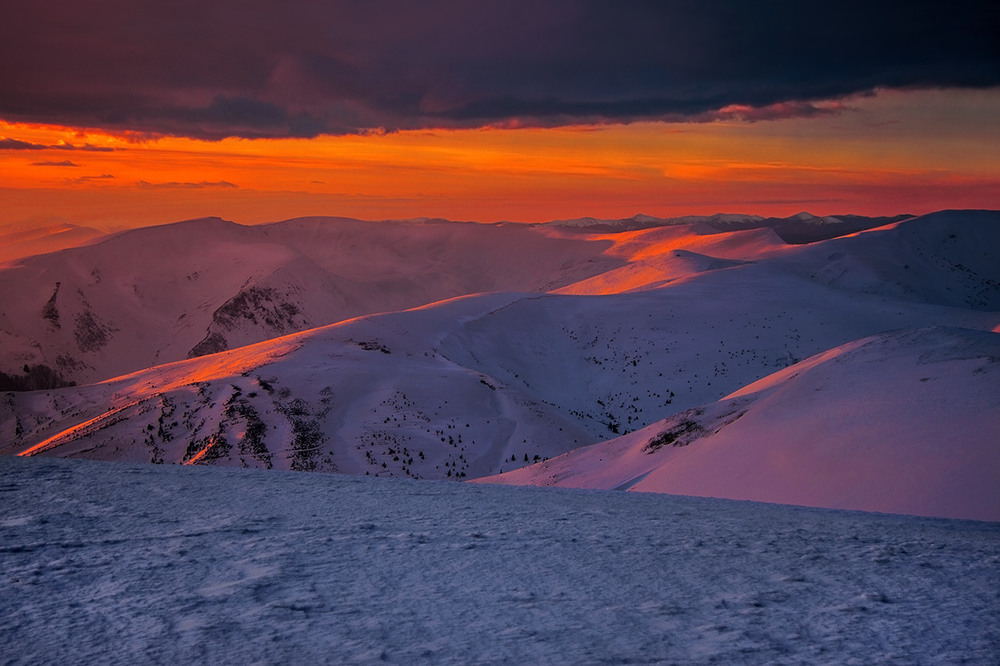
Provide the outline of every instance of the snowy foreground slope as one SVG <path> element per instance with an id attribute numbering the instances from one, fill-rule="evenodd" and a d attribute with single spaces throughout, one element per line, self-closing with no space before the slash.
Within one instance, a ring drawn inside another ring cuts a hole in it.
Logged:
<path id="1" fill-rule="evenodd" d="M 0 612 L 0 661 L 10 664 L 67 663 L 417 663 L 440 664 L 501 663 L 994 664 L 1000 651 L 1000 525 L 645 494 L 490 486 L 273 472 L 16 458 L 0 456 Z"/>
<path id="2" fill-rule="evenodd" d="M 771 500 L 1000 520 L 991 488 L 1000 487 L 1000 467 L 994 464 L 1000 425 L 992 397 L 1000 395 L 995 359 L 1000 314 L 1000 214 L 996 213 L 959 211 L 929 215 L 852 236 L 798 247 L 775 244 L 770 230 L 701 235 L 689 229 L 662 228 L 588 236 L 607 245 L 614 264 L 598 285 L 585 278 L 578 294 L 487 293 L 458 298 L 415 309 L 355 319 L 212 355 L 155 367 L 95 385 L 0 395 L 0 453 L 339 472 L 350 474 L 462 480 L 498 474 L 643 428 L 693 409 L 717 410 L 713 403 L 787 367 L 786 377 L 812 367 L 809 357 L 840 348 L 849 370 L 821 382 L 819 399 L 800 409 L 801 393 L 792 387 L 753 400 L 751 414 L 722 431 L 741 435 L 726 450 L 828 445 L 843 450 L 828 460 L 813 455 L 803 477 L 822 477 L 828 485 L 799 483 Z M 924 364 L 925 351 L 939 344 L 932 335 L 976 339 L 969 357 Z M 662 471 L 641 482 L 627 459 L 597 485 L 651 490 Z M 895 456 L 916 456 L 928 485 L 892 478 Z M 917 331 L 932 326 L 952 333 L 897 334 L 898 352 L 887 343 L 868 345 L 865 352 L 847 353 L 859 341 L 891 331 Z M 668 455 L 665 450 L 636 458 L 651 466 Z M 740 483 L 749 489 L 762 483 L 749 474 Z M 944 448 L 952 454 L 947 466 L 936 465 Z M 862 393 L 894 400 L 858 400 Z M 886 505 L 886 487 L 899 494 Z"/>
<path id="3" fill-rule="evenodd" d="M 481 481 L 491 483 L 620 489 L 911 514 L 1000 521 L 1000 333 L 954 329 L 930 328 L 882 334 L 824 352 L 752 384 L 715 403 L 694 408 L 620 438 L 571 451 L 563 456 Z"/>

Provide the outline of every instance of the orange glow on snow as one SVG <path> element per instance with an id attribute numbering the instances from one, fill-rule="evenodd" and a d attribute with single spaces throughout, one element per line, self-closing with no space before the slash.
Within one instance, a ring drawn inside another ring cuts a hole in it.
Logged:
<path id="1" fill-rule="evenodd" d="M 113 407 L 109 410 L 60 432 L 17 455 L 25 457 L 32 456 L 54 446 L 76 439 L 101 429 L 115 420 L 118 415 L 134 410 L 145 410 L 144 401 L 175 390 L 197 390 L 197 384 L 227 377 L 237 376 L 252 369 L 258 369 L 277 359 L 299 349 L 301 334 L 292 334 L 268 341 L 193 359 L 157 366 L 153 372 L 142 371 L 101 382 L 105 384 L 114 383 L 118 385 L 112 400 Z M 195 462 L 212 446 L 213 442 L 188 462 Z"/>
<path id="2" fill-rule="evenodd" d="M 612 243 L 604 254 L 624 260 L 625 265 L 559 289 L 553 293 L 580 295 L 606 295 L 653 288 L 670 281 L 686 278 L 703 271 L 719 259 L 741 262 L 757 260 L 788 248 L 775 234 L 766 229 L 758 229 L 725 233 L 692 233 L 691 228 L 685 225 L 661 227 L 637 231 L 603 235 L 587 235 L 588 239 Z"/>
<path id="3" fill-rule="evenodd" d="M 132 400 L 127 403 L 116 407 L 95 417 L 73 426 L 45 440 L 18 454 L 22 457 L 30 457 L 46 449 L 91 433 L 99 430 L 106 425 L 113 422 L 114 417 L 120 413 L 135 406 L 138 401 Z"/>
<path id="4" fill-rule="evenodd" d="M 218 443 L 218 436 L 213 435 L 205 446 L 196 454 L 188 460 L 183 463 L 185 465 L 192 465 L 196 464 L 212 450 Z"/>

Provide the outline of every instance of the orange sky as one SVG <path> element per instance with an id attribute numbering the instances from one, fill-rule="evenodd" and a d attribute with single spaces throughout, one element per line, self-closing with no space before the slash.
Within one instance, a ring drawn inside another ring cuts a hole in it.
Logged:
<path id="1" fill-rule="evenodd" d="M 845 100 L 846 109 L 834 115 L 753 122 L 655 123 L 558 128 L 409 131 L 380 135 L 321 136 L 313 139 L 227 139 L 215 142 L 169 137 L 143 141 L 75 128 L 0 123 L 0 137 L 49 148 L 0 150 L 0 226 L 64 221 L 107 228 L 148 225 L 213 214 L 247 225 L 305 215 L 339 215 L 369 219 L 432 216 L 490 222 L 504 219 L 527 222 L 583 216 L 618 218 L 643 213 L 659 216 L 722 212 L 788 215 L 796 212 L 878 214 L 921 213 L 944 208 L 1000 208 L 1000 91 L 972 90 L 888 92 Z"/>

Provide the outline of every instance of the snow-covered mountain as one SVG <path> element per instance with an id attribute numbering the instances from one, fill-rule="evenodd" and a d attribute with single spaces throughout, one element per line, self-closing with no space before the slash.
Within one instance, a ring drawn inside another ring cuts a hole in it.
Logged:
<path id="1" fill-rule="evenodd" d="M 19 258 L 0 270 L 0 388 L 44 388 L 103 380 L 147 367 L 242 346 L 363 315 L 405 309 L 463 295 L 493 291 L 606 293 L 652 286 L 717 266 L 717 259 L 749 260 L 785 245 L 762 217 L 718 215 L 665 220 L 638 215 L 613 229 L 618 233 L 596 234 L 603 224 L 590 224 L 582 235 L 564 224 L 533 225 L 457 223 L 434 219 L 370 222 L 341 218 L 304 218 L 251 228 L 212 218 L 129 231 L 98 240 L 96 231 L 62 225 L 11 238 L 33 244 L 8 243 L 8 253 L 29 248 L 67 248 L 51 254 Z M 801 234 L 819 226 L 802 216 L 783 221 Z M 718 232 L 756 228 L 741 235 Z M 651 227 L 627 234 L 621 230 Z"/>
<path id="2" fill-rule="evenodd" d="M 921 515 L 1000 521 L 1000 333 L 962 329 L 928 328 L 887 333 L 837 347 L 750 384 L 719 401 L 693 408 L 623 437 L 572 451 L 563 456 L 483 481 L 489 483 L 621 489 Z"/>
<path id="3" fill-rule="evenodd" d="M 767 229 L 699 235 L 696 228 L 666 227 L 615 234 L 595 234 L 571 247 L 558 230 L 512 230 L 518 240 L 541 239 L 564 253 L 558 260 L 581 278 L 553 293 L 496 292 L 463 297 L 405 311 L 362 317 L 212 355 L 161 365 L 99 384 L 55 390 L 4 394 L 0 406 L 0 439 L 3 453 L 338 471 L 353 474 L 468 479 L 508 471 L 659 422 L 687 410 L 698 409 L 809 357 L 888 331 L 936 326 L 989 332 L 1000 326 L 1000 262 L 989 261 L 1000 241 L 1000 213 L 944 212 L 833 240 L 802 246 L 785 246 Z M 958 380 L 920 383 L 924 391 L 946 386 L 954 410 L 941 418 L 979 423 L 985 438 L 1000 442 L 1000 423 L 971 413 L 983 407 L 965 391 L 1000 394 L 996 373 L 985 372 L 963 387 Z M 899 393 L 900 408 L 888 417 L 906 420 L 910 388 L 875 372 L 871 392 Z M 828 390 L 830 414 L 851 409 L 850 395 Z M 872 352 L 851 367 L 879 367 Z M 484 239 L 466 224 L 446 227 Z M 845 436 L 860 437 L 863 429 L 843 427 Z M 538 267 L 533 277 L 561 275 Z M 428 233 L 439 239 L 443 225 L 434 224 Z M 1000 482 L 1000 472 L 987 468 L 987 478 Z M 971 446 L 969 463 L 981 459 Z"/>
<path id="4" fill-rule="evenodd" d="M 499 290 L 546 291 L 604 271 L 622 262 L 600 254 L 610 242 L 558 237 L 520 225 L 487 225 L 430 220 L 372 223 L 340 218 L 305 218 L 249 228 L 218 219 L 204 219 L 120 233 L 94 245 L 28 258 L 0 272 L 0 371 L 9 377 L 56 375 L 65 382 L 92 382 L 172 361 L 229 349 L 365 314 L 399 310 L 462 295 Z"/>

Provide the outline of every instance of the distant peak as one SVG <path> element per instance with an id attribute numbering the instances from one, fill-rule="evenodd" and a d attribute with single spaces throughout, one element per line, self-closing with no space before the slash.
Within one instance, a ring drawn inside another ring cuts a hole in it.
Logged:
<path id="1" fill-rule="evenodd" d="M 177 222 L 176 224 L 236 224 L 236 223 L 217 216 L 205 216 L 207 217 L 193 218 Z"/>

